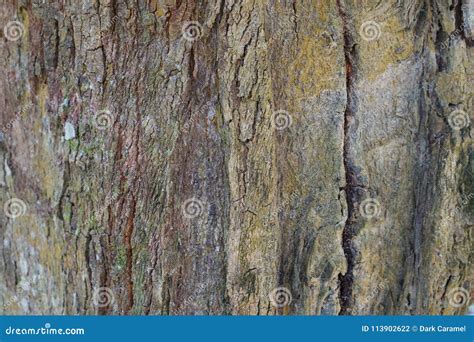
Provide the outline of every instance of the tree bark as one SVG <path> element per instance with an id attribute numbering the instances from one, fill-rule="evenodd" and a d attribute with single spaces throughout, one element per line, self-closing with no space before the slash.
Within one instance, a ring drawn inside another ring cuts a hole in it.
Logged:
<path id="1" fill-rule="evenodd" d="M 465 314 L 471 298 L 474 213 L 474 156 L 472 140 L 474 3 L 468 0 L 340 0 L 269 1 L 116 0 L 49 1 L 3 0 L 0 22 L 4 28 L 0 45 L 0 205 L 0 314 L 272 315 Z"/>

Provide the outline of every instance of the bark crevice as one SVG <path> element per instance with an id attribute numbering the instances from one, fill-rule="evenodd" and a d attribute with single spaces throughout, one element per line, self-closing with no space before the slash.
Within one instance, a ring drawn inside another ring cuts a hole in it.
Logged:
<path id="1" fill-rule="evenodd" d="M 356 171 L 353 164 L 350 149 L 350 124 L 354 118 L 353 95 L 355 71 L 354 64 L 354 41 L 351 33 L 350 22 L 343 3 L 339 0 L 337 4 L 339 12 L 343 25 L 344 54 L 345 58 L 346 80 L 346 105 L 344 113 L 343 162 L 345 174 L 346 182 L 344 189 L 347 203 L 347 217 L 342 234 L 342 245 L 347 264 L 347 270 L 345 274 L 339 274 L 340 294 L 339 292 L 340 308 L 339 315 L 345 315 L 350 314 L 350 309 L 352 300 L 353 274 L 355 263 L 355 253 L 352 240 L 354 236 L 354 231 L 353 220 L 355 208 L 357 180 L 356 179 Z"/>

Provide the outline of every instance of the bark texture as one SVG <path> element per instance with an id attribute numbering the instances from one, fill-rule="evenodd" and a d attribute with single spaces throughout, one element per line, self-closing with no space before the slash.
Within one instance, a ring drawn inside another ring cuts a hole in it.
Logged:
<path id="1" fill-rule="evenodd" d="M 147 315 L 208 314 L 212 315 L 465 314 L 473 285 L 474 169 L 473 133 L 474 69 L 473 57 L 474 3 L 470 0 L 152 0 L 148 1 L 104 0 L 1 0 L 0 99 L 0 252 L 0 314 L 130 314 Z"/>

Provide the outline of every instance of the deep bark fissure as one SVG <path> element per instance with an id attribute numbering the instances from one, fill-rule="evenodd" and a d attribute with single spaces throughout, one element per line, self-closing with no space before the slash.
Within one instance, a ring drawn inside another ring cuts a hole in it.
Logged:
<path id="1" fill-rule="evenodd" d="M 459 33 L 462 38 L 462 39 L 466 40 L 466 38 L 464 30 L 464 25 L 465 25 L 463 13 L 463 1 L 461 0 L 457 0 L 457 1 L 454 6 L 453 11 L 454 9 L 454 14 L 455 22 L 454 20 L 455 27 L 455 31 L 459 31 Z"/>
<path id="2" fill-rule="evenodd" d="M 14 219 L 0 213 L 0 289 L 0 302 L 6 303 L 27 280 L 35 291 L 22 292 L 22 301 L 2 308 L 6 314 L 221 314 L 268 315 L 462 314 L 466 308 L 449 307 L 452 290 L 472 283 L 468 270 L 472 220 L 470 207 L 458 195 L 471 196 L 471 128 L 454 129 L 452 111 L 469 114 L 473 107 L 469 85 L 472 55 L 468 0 L 446 2 L 392 0 L 365 5 L 343 0 L 302 4 L 296 1 L 263 3 L 214 0 L 204 4 L 181 0 L 173 3 L 88 5 L 46 3 L 40 6 L 7 6 L 5 22 L 18 19 L 24 24 L 24 37 L 15 41 L 2 40 L 0 96 L 0 206 L 15 197 L 27 204 L 25 216 Z M 284 308 L 276 308 L 268 296 L 277 285 L 290 291 L 292 301 Z M 203 202 L 199 219 L 185 217 L 182 205 L 189 197 Z M 362 211 L 364 199 L 378 199 L 381 211 L 370 218 Z M 294 123 L 282 129 L 274 127 L 277 110 L 287 111 Z M 188 40 L 182 32 L 185 22 L 195 22 L 199 35 Z M 111 114 L 107 129 L 96 127 L 99 112 Z M 111 296 L 109 303 L 101 303 L 104 287 Z M 373 28 L 380 33 L 369 37 Z"/>
<path id="3" fill-rule="evenodd" d="M 342 245 L 347 264 L 347 270 L 345 274 L 339 274 L 339 279 L 340 291 L 339 296 L 341 308 L 339 314 L 344 315 L 349 314 L 352 300 L 353 274 L 355 263 L 355 252 L 353 246 L 352 240 L 354 236 L 353 217 L 355 209 L 356 185 L 356 172 L 352 164 L 349 148 L 350 138 L 349 136 L 350 124 L 354 117 L 353 106 L 354 68 L 354 58 L 353 54 L 354 42 L 350 30 L 348 18 L 343 4 L 338 0 L 337 4 L 340 16 L 343 23 L 343 30 L 344 50 L 346 74 L 346 105 L 344 113 L 343 160 L 346 182 L 344 189 L 346 195 L 347 209 L 347 217 L 342 235 Z"/>
<path id="4" fill-rule="evenodd" d="M 126 308 L 127 313 L 132 309 L 134 304 L 133 281 L 133 254 L 132 237 L 134 229 L 134 222 L 136 211 L 136 202 L 134 197 L 132 194 L 131 211 L 129 218 L 128 216 L 125 233 L 124 241 L 126 248 L 126 253 L 127 257 L 126 262 L 127 289 L 128 302 Z"/>
<path id="5" fill-rule="evenodd" d="M 428 114 L 425 108 L 425 103 L 424 99 L 425 93 L 422 91 L 420 95 L 419 110 L 420 115 L 419 124 L 417 135 L 418 145 L 418 170 L 417 174 L 419 187 L 415 189 L 414 196 L 415 205 L 413 225 L 414 229 L 413 244 L 413 266 L 414 270 L 413 285 L 414 291 L 410 297 L 413 304 L 412 313 L 417 309 L 418 303 L 420 283 L 420 268 L 422 260 L 421 250 L 424 228 L 424 220 L 425 216 L 428 211 L 426 198 L 429 198 L 429 184 L 428 179 L 433 179 L 429 174 L 432 167 L 431 162 L 431 154 L 429 142 L 430 133 L 426 131 L 425 127 Z M 420 79 L 420 88 L 423 90 L 422 83 L 425 78 L 425 74 L 423 70 Z"/>

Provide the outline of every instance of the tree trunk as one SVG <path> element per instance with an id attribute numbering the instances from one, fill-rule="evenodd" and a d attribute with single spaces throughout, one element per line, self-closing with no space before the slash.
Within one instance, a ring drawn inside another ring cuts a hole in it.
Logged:
<path id="1" fill-rule="evenodd" d="M 148 0 L 90 0 L 76 1 L 2 0 L 0 67 L 0 205 L 0 314 L 125 314 L 152 315 L 207 314 L 216 315 L 461 314 L 467 311 L 473 278 L 474 156 L 472 140 L 474 3 L 469 0 L 253 0 Z"/>

